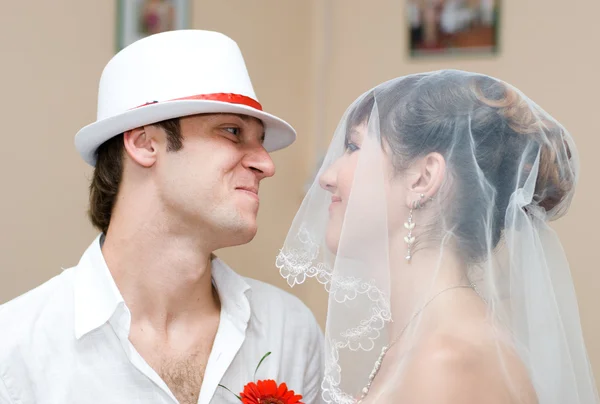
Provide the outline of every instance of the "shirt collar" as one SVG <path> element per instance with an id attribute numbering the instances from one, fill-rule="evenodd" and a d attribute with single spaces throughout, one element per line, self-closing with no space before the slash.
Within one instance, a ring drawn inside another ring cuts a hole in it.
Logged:
<path id="1" fill-rule="evenodd" d="M 251 315 L 251 308 L 248 294 L 251 292 L 251 288 L 244 278 L 235 272 L 219 258 L 213 255 L 212 264 L 212 280 L 220 299 L 221 309 L 234 324 L 238 331 L 244 333 Z"/>
<path id="2" fill-rule="evenodd" d="M 114 313 L 120 303 L 125 303 L 111 275 L 101 251 L 101 241 L 102 235 L 99 235 L 82 255 L 81 259 L 74 272 L 75 334 L 77 339 L 105 324 Z"/>
<path id="3" fill-rule="evenodd" d="M 109 270 L 101 250 L 102 235 L 100 233 L 84 253 L 74 272 L 75 337 L 78 339 L 105 324 L 120 306 L 128 310 L 121 294 Z M 211 272 L 213 284 L 218 292 L 221 304 L 221 309 L 239 332 L 244 333 L 251 315 L 251 309 L 249 299 L 247 294 L 250 290 L 250 286 L 245 279 L 234 271 L 220 259 L 213 255 Z"/>

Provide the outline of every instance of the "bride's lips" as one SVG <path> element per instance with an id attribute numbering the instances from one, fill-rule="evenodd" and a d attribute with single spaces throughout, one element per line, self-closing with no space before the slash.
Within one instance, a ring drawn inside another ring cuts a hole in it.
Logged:
<path id="1" fill-rule="evenodd" d="M 333 195 L 331 198 L 331 203 L 329 207 L 329 211 L 330 210 L 335 206 L 340 203 L 341 203 L 342 199 L 338 196 L 337 195 Z"/>

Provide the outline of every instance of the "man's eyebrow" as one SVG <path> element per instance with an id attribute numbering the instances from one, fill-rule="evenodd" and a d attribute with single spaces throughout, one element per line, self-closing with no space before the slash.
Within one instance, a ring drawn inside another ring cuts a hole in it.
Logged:
<path id="1" fill-rule="evenodd" d="M 264 123 L 259 119 L 248 115 L 232 113 L 230 115 L 236 116 L 243 120 L 246 124 L 247 123 L 254 121 L 258 123 L 263 128 L 260 139 L 261 143 L 264 143 L 266 136 L 266 132 L 264 127 Z"/>

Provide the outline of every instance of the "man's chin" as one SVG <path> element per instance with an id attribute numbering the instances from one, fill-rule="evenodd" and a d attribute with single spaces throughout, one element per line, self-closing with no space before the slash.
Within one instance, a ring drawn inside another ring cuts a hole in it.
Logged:
<path id="1" fill-rule="evenodd" d="M 231 242 L 230 246 L 246 244 L 253 240 L 257 233 L 257 226 L 256 219 L 252 221 L 245 221 L 241 223 L 236 223 L 236 226 L 233 226 L 227 229 L 227 233 L 229 233 L 229 237 L 228 237 Z"/>
<path id="2" fill-rule="evenodd" d="M 255 229 L 254 231 L 246 229 L 245 231 L 240 230 L 240 231 L 236 233 L 235 240 L 237 241 L 236 245 L 241 245 L 246 244 L 252 241 L 258 232 Z"/>

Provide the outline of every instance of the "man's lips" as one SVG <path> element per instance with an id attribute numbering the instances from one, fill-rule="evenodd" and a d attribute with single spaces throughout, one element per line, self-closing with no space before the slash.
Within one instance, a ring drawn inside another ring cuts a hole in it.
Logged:
<path id="1" fill-rule="evenodd" d="M 258 189 L 257 187 L 247 186 L 239 186 L 241 187 L 236 187 L 237 190 L 241 190 L 250 192 L 255 194 L 258 195 Z"/>
<path id="2" fill-rule="evenodd" d="M 239 186 L 241 187 L 236 187 L 236 190 L 242 192 L 258 201 L 259 199 L 258 193 L 258 189 L 257 187 L 249 186 Z"/>

